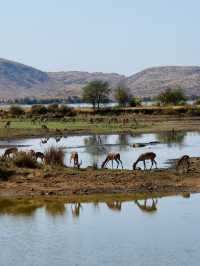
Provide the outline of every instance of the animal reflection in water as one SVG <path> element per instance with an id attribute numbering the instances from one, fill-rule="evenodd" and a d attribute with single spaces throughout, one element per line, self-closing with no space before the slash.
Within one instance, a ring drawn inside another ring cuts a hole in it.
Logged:
<path id="1" fill-rule="evenodd" d="M 114 201 L 112 202 L 107 202 L 106 204 L 108 208 L 114 211 L 121 211 L 122 207 L 122 202 L 120 201 Z"/>
<path id="2" fill-rule="evenodd" d="M 110 160 L 112 163 L 112 170 L 113 168 L 113 162 L 114 160 L 117 164 L 117 169 L 118 169 L 120 163 L 123 170 L 123 165 L 121 160 L 120 158 L 120 154 L 118 153 L 109 153 L 106 158 L 104 162 L 102 164 L 101 168 L 104 168 L 108 163 Z"/>
<path id="3" fill-rule="evenodd" d="M 80 213 L 80 209 L 81 211 L 82 207 L 81 203 L 76 203 L 71 206 L 71 210 L 73 218 L 77 219 L 78 217 L 79 219 Z"/>
<path id="4" fill-rule="evenodd" d="M 152 213 L 156 211 L 157 211 L 157 208 L 158 200 L 156 199 L 151 198 L 153 199 L 145 199 L 142 203 L 138 200 L 135 200 L 135 204 L 139 207 L 139 209 L 143 211 L 143 212 Z"/>

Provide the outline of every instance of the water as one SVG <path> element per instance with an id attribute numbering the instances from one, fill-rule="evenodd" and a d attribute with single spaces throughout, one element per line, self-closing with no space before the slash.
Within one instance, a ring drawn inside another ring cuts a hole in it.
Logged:
<path id="1" fill-rule="evenodd" d="M 61 202 L 43 203 L 38 203 L 31 207 L 31 204 L 26 202 L 13 204 L 0 202 L 0 226 L 1 230 L 0 243 L 0 265 L 5 266 L 36 266 L 40 265 L 45 266 L 57 266 L 74 265 L 83 266 L 87 265 L 96 266 L 113 266 L 117 265 L 124 266 L 130 265 L 143 266 L 166 266 L 195 266 L 199 265 L 200 257 L 199 249 L 200 249 L 199 233 L 200 215 L 199 209 L 200 201 L 200 195 L 193 195 L 189 198 L 184 198 L 180 196 L 161 198 L 154 200 L 155 206 L 154 210 L 150 211 L 143 210 L 137 206 L 134 200 L 115 203 L 118 207 L 117 210 L 112 210 L 113 201 L 96 203 L 80 203 L 79 212 L 76 216 L 72 212 L 75 208 L 75 204 L 65 204 Z M 152 206 L 152 201 L 150 198 L 147 202 L 148 206 Z M 139 200 L 139 204 L 144 204 L 144 200 Z"/>
<path id="2" fill-rule="evenodd" d="M 182 155 L 187 154 L 190 156 L 198 157 L 200 154 L 200 134 L 197 132 L 182 132 L 174 135 L 172 133 L 154 134 L 139 134 L 135 135 L 125 134 L 101 135 L 91 135 L 73 136 L 63 137 L 57 144 L 55 138 L 50 138 L 46 144 L 42 144 L 40 139 L 37 138 L 33 139 L 11 140 L 7 141 L 0 141 L 0 147 L 3 145 L 0 149 L 0 155 L 6 150 L 3 146 L 16 145 L 23 145 L 26 147 L 20 147 L 21 150 L 33 149 L 37 151 L 43 151 L 52 145 L 55 146 L 62 147 L 65 152 L 65 164 L 69 166 L 70 153 L 75 150 L 79 153 L 79 159 L 82 160 L 82 167 L 92 166 L 96 162 L 99 167 L 109 152 L 119 152 L 125 168 L 128 169 L 132 169 L 132 165 L 141 153 L 148 152 L 155 152 L 157 155 L 158 168 L 168 167 L 167 161 L 170 159 L 180 158 Z M 146 143 L 158 140 L 161 143 L 154 145 L 147 145 L 146 147 L 138 148 L 134 148 L 130 145 L 134 143 Z M 111 163 L 107 165 L 111 168 Z"/>

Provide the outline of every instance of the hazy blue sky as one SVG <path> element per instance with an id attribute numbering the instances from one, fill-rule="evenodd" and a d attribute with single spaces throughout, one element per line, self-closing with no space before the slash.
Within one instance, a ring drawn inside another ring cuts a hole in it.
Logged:
<path id="1" fill-rule="evenodd" d="M 0 0 L 1 5 L 0 12 L 0 57 L 18 61 L 47 71 L 70 70 L 76 70 L 114 72 L 125 74 L 131 74 L 148 67 L 162 65 L 200 65 L 200 0 L 194 0 Z"/>

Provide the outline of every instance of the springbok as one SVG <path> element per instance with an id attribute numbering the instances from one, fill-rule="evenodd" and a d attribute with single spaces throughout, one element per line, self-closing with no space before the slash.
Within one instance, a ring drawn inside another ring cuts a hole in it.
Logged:
<path id="1" fill-rule="evenodd" d="M 187 155 L 185 155 L 181 157 L 178 161 L 176 167 L 176 169 L 178 172 L 181 167 L 184 173 L 185 172 L 187 173 L 189 169 L 190 165 L 190 157 Z"/>
<path id="2" fill-rule="evenodd" d="M 141 154 L 137 160 L 133 165 L 133 170 L 136 170 L 136 165 L 141 161 L 143 162 L 144 166 L 144 170 L 146 170 L 146 162 L 144 161 L 148 160 L 151 160 L 151 166 L 150 171 L 152 168 L 154 163 L 157 169 L 157 162 L 155 160 L 156 154 L 152 152 L 146 152 L 148 153 Z"/>
<path id="3" fill-rule="evenodd" d="M 74 168 L 76 165 L 77 169 L 78 167 L 79 169 L 82 164 L 82 160 L 79 164 L 79 157 L 77 152 L 75 151 L 74 150 L 71 154 L 70 159 L 70 166 L 73 159 L 74 164 Z"/>
<path id="4" fill-rule="evenodd" d="M 120 163 L 123 170 L 123 165 L 121 160 L 120 158 L 120 154 L 118 153 L 109 153 L 106 158 L 104 162 L 102 163 L 101 168 L 104 168 L 110 160 L 112 163 L 112 170 L 113 168 L 113 161 L 116 161 L 117 165 L 117 170 L 119 166 Z"/>
<path id="5" fill-rule="evenodd" d="M 3 157 L 5 158 L 9 158 L 11 154 L 12 155 L 16 155 L 18 151 L 19 150 L 15 147 L 11 148 L 9 148 L 5 150 Z"/>
<path id="6" fill-rule="evenodd" d="M 10 120 L 9 122 L 8 120 L 5 124 L 4 128 L 9 128 L 11 124 Z"/>

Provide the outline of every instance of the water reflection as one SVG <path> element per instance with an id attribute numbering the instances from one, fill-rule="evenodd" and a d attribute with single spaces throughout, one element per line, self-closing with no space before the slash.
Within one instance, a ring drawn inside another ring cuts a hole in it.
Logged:
<path id="1" fill-rule="evenodd" d="M 73 218 L 75 219 L 79 218 L 80 214 L 80 209 L 81 211 L 82 207 L 81 203 L 76 203 L 72 205 L 71 208 Z"/>
<path id="2" fill-rule="evenodd" d="M 85 203 L 78 202 L 70 203 L 66 203 L 61 201 L 55 200 L 50 200 L 46 201 L 41 199 L 22 199 L 18 200 L 10 199 L 0 199 L 0 215 L 4 215 L 27 216 L 33 216 L 38 208 L 43 208 L 48 215 L 54 217 L 61 216 L 65 216 L 67 213 L 67 209 L 71 211 L 71 215 L 74 219 L 78 219 L 81 215 L 84 210 L 83 205 Z M 157 211 L 158 199 L 156 198 L 148 198 L 150 199 L 138 200 L 132 200 L 141 211 L 146 212 L 152 213 Z M 109 210 L 116 212 L 122 212 L 122 204 L 127 200 L 118 200 L 114 199 L 105 201 L 105 204 Z M 99 201 L 93 201 L 92 205 L 96 211 L 100 211 L 102 206 Z M 181 195 L 187 197 L 189 196 L 186 193 Z M 67 205 L 70 205 L 70 208 L 67 208 Z"/>
<path id="3" fill-rule="evenodd" d="M 146 199 L 141 202 L 142 201 L 136 200 L 135 199 L 135 203 L 141 211 L 149 213 L 152 213 L 157 211 L 157 208 L 158 200 L 153 198 L 151 199 Z"/>
<path id="4" fill-rule="evenodd" d="M 111 201 L 113 202 L 108 202 L 106 203 L 107 207 L 113 211 L 117 211 L 120 212 L 122 208 L 122 202 L 120 201 Z"/>
<path id="5" fill-rule="evenodd" d="M 185 138 L 187 134 L 186 132 L 175 132 L 173 129 L 172 131 L 158 134 L 156 136 L 157 140 L 162 143 L 165 143 L 169 146 L 167 147 L 172 147 L 174 144 L 179 145 L 181 146 L 184 142 Z"/>
<path id="6" fill-rule="evenodd" d="M 62 216 L 66 214 L 66 208 L 64 203 L 58 202 L 49 202 L 51 203 L 47 203 L 45 207 L 46 212 L 51 216 Z"/>

